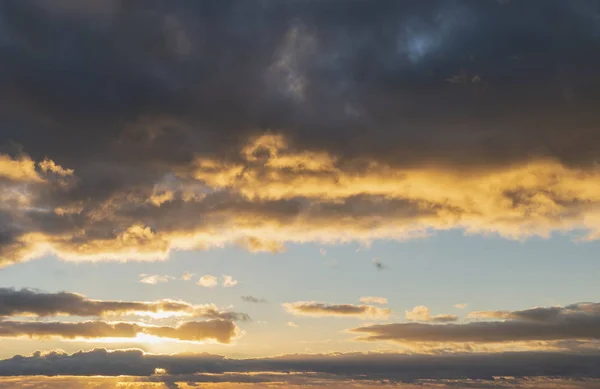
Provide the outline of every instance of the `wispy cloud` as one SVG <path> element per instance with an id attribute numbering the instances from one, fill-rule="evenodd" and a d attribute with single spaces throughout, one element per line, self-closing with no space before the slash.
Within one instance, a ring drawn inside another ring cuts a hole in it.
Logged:
<path id="1" fill-rule="evenodd" d="M 386 267 L 379 259 L 380 258 L 373 258 L 372 261 L 373 265 L 379 270 L 383 270 L 387 268 Z"/>
<path id="2" fill-rule="evenodd" d="M 388 304 L 388 299 L 383 297 L 371 296 L 365 296 L 360 298 L 360 302 L 366 304 L 375 304 L 384 305 Z"/>
<path id="3" fill-rule="evenodd" d="M 263 298 L 259 298 L 252 296 L 241 296 L 242 301 L 243 301 L 247 303 L 260 303 L 262 304 L 267 303 L 267 300 Z"/>

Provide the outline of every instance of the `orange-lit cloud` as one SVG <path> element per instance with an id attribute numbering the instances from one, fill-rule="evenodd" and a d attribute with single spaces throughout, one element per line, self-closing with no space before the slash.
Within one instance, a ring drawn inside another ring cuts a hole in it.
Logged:
<path id="1" fill-rule="evenodd" d="M 432 316 L 430 314 L 430 310 L 425 306 L 416 306 L 410 311 L 405 311 L 406 319 L 413 321 L 433 322 L 442 323 L 453 322 L 458 320 L 458 317 L 456 315 L 452 315 L 444 314 Z"/>
<path id="2" fill-rule="evenodd" d="M 388 299 L 383 297 L 371 296 L 365 296 L 360 298 L 360 302 L 366 304 L 375 304 L 384 305 L 388 304 Z"/>
<path id="3" fill-rule="evenodd" d="M 551 231 L 588 230 L 583 239 L 594 239 L 600 220 L 595 204 L 600 202 L 600 172 L 595 168 L 568 167 L 549 159 L 539 159 L 500 168 L 463 171 L 441 166 L 406 168 L 399 169 L 374 160 L 351 163 L 320 152 L 297 151 L 289 147 L 286 139 L 280 135 L 264 135 L 248 142 L 241 151 L 242 160 L 237 162 L 200 157 L 188 167 L 177 171 L 173 178 L 160 184 L 163 194 L 158 197 L 155 186 L 139 193 L 118 193 L 100 203 L 79 202 L 54 204 L 41 223 L 35 219 L 42 215 L 8 210 L 12 223 L 19 223 L 20 229 L 12 231 L 8 225 L 7 244 L 3 246 L 1 255 L 5 264 L 51 252 L 66 260 L 164 260 L 173 249 L 195 249 L 236 244 L 253 251 L 281 252 L 286 242 L 322 242 L 369 241 L 379 239 L 407 239 L 426 236 L 431 230 L 461 228 L 470 233 L 498 233 L 509 238 L 521 238 L 533 235 L 547 236 Z M 5 172 L 15 179 L 43 180 L 35 169 L 35 162 L 26 159 L 15 161 L 4 158 L 3 163 L 12 167 Z M 4 196 L 21 196 L 20 207 L 31 207 L 44 200 L 34 193 L 4 190 Z M 45 169 L 62 177 L 72 173 L 45 160 Z M 189 219 L 191 213 L 203 215 L 200 219 Z M 71 189 L 57 186 L 66 196 Z M 83 225 L 73 225 L 73 214 Z M 197 196 L 190 196 L 189 190 L 196 191 Z M 110 225 L 110 233 L 103 230 Z"/>
<path id="4" fill-rule="evenodd" d="M 495 321 L 478 321 L 459 324 L 398 323 L 366 326 L 355 328 L 349 331 L 362 335 L 358 340 L 369 341 L 392 341 L 401 343 L 442 344 L 488 344 L 533 342 L 534 347 L 547 348 L 556 347 L 556 342 L 577 341 L 581 340 L 587 342 L 600 340 L 600 305 L 596 303 L 582 303 L 559 307 L 539 307 L 526 310 L 510 312 L 496 311 L 470 313 L 470 318 L 489 319 L 496 319 Z M 418 308 L 407 313 L 407 318 L 413 320 L 432 321 L 427 309 Z M 497 319 L 508 319 L 501 321 Z"/>
<path id="5" fill-rule="evenodd" d="M 198 280 L 197 285 L 202 286 L 208 288 L 213 288 L 217 286 L 218 285 L 218 281 L 217 277 L 210 275 L 204 275 Z"/>
<path id="6" fill-rule="evenodd" d="M 128 301 L 94 300 L 79 294 L 67 292 L 47 293 L 25 289 L 18 290 L 10 288 L 0 288 L 0 319 L 13 316 L 35 316 L 40 317 L 63 316 L 73 316 L 84 317 L 118 315 L 151 315 L 156 314 L 214 319 L 238 320 L 245 321 L 250 319 L 247 314 L 220 310 L 214 304 L 194 305 L 187 302 L 167 299 L 150 302 Z"/>
<path id="7" fill-rule="evenodd" d="M 221 343 L 230 343 L 232 339 L 240 334 L 238 327 L 230 320 L 215 319 L 201 322 L 185 322 L 175 327 L 161 327 L 144 325 L 135 323 L 119 322 L 115 323 L 100 321 L 74 322 L 50 322 L 0 321 L 0 338 L 11 338 L 26 337 L 40 339 L 50 338 L 71 339 L 132 339 L 140 335 L 148 335 L 166 339 L 172 339 L 186 341 L 215 341 Z"/>
<path id="8" fill-rule="evenodd" d="M 356 317 L 364 319 L 385 319 L 391 314 L 391 310 L 374 306 L 366 305 L 338 304 L 332 304 L 310 301 L 298 301 L 300 302 L 287 303 L 281 304 L 287 312 L 295 315 L 299 315 L 321 317 L 327 316 L 342 317 Z"/>

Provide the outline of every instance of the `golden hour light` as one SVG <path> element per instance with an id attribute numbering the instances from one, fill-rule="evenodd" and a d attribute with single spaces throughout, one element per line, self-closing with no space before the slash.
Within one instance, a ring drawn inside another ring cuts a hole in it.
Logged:
<path id="1" fill-rule="evenodd" d="M 600 387 L 600 265 L 600 0 L 22 0 L 0 2 L 0 389 L 107 389 L 111 388 L 168 389 L 373 389 L 596 389 Z"/>

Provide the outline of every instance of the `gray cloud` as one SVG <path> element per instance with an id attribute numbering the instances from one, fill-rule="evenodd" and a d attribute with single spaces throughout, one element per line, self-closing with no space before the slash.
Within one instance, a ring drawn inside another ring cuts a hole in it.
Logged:
<path id="1" fill-rule="evenodd" d="M 563 318 L 578 314 L 585 314 L 600 315 L 600 303 L 578 303 L 562 307 L 539 307 L 517 311 L 475 311 L 469 313 L 469 317 L 477 319 L 502 319 L 519 320 L 537 322 L 554 322 Z"/>
<path id="2" fill-rule="evenodd" d="M 246 382 L 252 378 L 240 376 L 235 373 L 263 372 L 263 376 L 256 377 L 257 380 L 268 381 L 275 378 L 268 373 L 288 373 L 327 374 L 331 376 L 318 376 L 319 379 L 387 380 L 409 382 L 420 379 L 472 379 L 491 380 L 497 376 L 528 377 L 560 377 L 599 378 L 598 362 L 600 357 L 594 354 L 580 354 L 537 352 L 490 354 L 429 356 L 422 355 L 378 354 L 295 355 L 267 358 L 237 360 L 209 354 L 179 354 L 169 355 L 145 354 L 138 350 L 124 350 L 108 351 L 104 349 L 96 349 L 88 352 L 81 351 L 71 355 L 59 352 L 53 352 L 45 354 L 37 353 L 32 356 L 17 356 L 0 362 L 0 376 L 29 375 L 94 375 L 115 376 L 120 375 L 151 376 L 157 367 L 164 369 L 173 376 L 182 375 L 200 374 L 199 380 L 218 382 Z M 277 379 L 293 380 L 293 374 L 286 378 L 279 375 Z M 217 376 L 207 377 L 202 373 L 209 373 Z"/>
<path id="3" fill-rule="evenodd" d="M 341 379 L 325 374 L 302 374 L 286 375 L 266 373 L 252 375 L 238 374 L 208 375 L 204 374 L 177 376 L 168 375 L 151 377 L 81 377 L 68 376 L 48 377 L 20 377 L 0 378 L 0 388 L 11 389 L 15 387 L 43 387 L 49 389 L 111 389 L 115 387 L 124 386 L 134 388 L 182 388 L 209 382 L 214 389 L 248 388 L 264 389 L 284 385 L 289 389 L 300 389 L 309 386 L 337 389 L 350 387 L 358 389 L 366 389 L 386 387 L 391 388 L 414 389 L 451 389 L 457 387 L 479 389 L 485 388 L 496 389 L 518 388 L 523 389 L 561 389 L 567 387 L 571 389 L 596 389 L 599 381 L 595 379 L 572 380 L 567 378 L 540 377 L 535 379 L 502 377 L 492 381 L 473 380 L 469 379 L 441 380 L 416 380 L 410 383 L 372 381 L 365 379 L 361 381 Z"/>
<path id="4" fill-rule="evenodd" d="M 147 314 L 165 312 L 182 315 L 212 319 L 220 319 L 242 321 L 251 320 L 247 314 L 242 313 L 222 311 L 212 304 L 196 305 L 181 301 L 169 300 L 161 300 L 153 302 L 140 302 L 93 300 L 79 294 L 67 292 L 49 293 L 27 289 L 0 288 L 0 317 L 6 317 L 24 315 L 31 315 L 42 317 L 64 315 L 86 317 L 95 316 L 118 315 L 135 313 L 140 314 Z"/>
<path id="5" fill-rule="evenodd" d="M 196 341 L 215 340 L 221 343 L 229 343 L 238 333 L 238 329 L 232 321 L 216 319 L 200 322 L 186 322 L 174 327 L 156 327 L 124 322 L 114 323 L 99 321 L 77 322 L 50 322 L 0 321 L 0 337 L 7 338 L 22 337 L 39 338 L 56 337 L 64 339 L 71 339 L 82 338 L 86 339 L 103 338 L 134 338 L 141 333 L 165 338 L 189 341 Z"/>
<path id="6" fill-rule="evenodd" d="M 241 296 L 242 301 L 243 301 L 247 303 L 267 303 L 267 300 L 263 298 L 259 298 L 252 296 Z"/>
<path id="7" fill-rule="evenodd" d="M 494 231 L 508 237 L 542 235 L 557 229 L 584 229 L 591 240 L 597 237 L 598 176 L 593 167 L 600 149 L 600 140 L 594 126 L 598 122 L 600 46 L 597 22 L 598 8 L 594 1 L 483 2 L 474 0 L 401 2 L 360 0 L 304 2 L 226 0 L 218 3 L 92 1 L 84 7 L 72 0 L 3 2 L 0 6 L 1 123 L 0 162 L 0 263 L 4 265 L 37 257 L 50 250 L 61 258 L 74 260 L 125 259 L 148 260 L 167 257 L 171 250 L 238 244 L 254 251 L 282 251 L 286 242 L 405 239 L 438 229 L 463 228 L 475 232 Z"/>
<path id="8" fill-rule="evenodd" d="M 401 342 L 463 342 L 484 343 L 534 341 L 555 341 L 579 339 L 584 340 L 595 340 L 600 339 L 600 312 L 599 305 L 595 303 L 583 303 L 570 305 L 565 307 L 540 308 L 511 312 L 475 312 L 469 316 L 479 318 L 501 318 L 509 320 L 501 321 L 473 322 L 462 324 L 446 324 L 442 325 L 414 323 L 400 323 L 368 326 L 351 329 L 352 332 L 364 334 L 361 340 L 370 341 L 387 340 Z"/>
<path id="9" fill-rule="evenodd" d="M 390 309 L 369 305 L 335 304 L 330 304 L 311 301 L 298 301 L 300 302 L 286 303 L 282 304 L 285 310 L 290 313 L 295 315 L 318 316 L 332 316 L 370 318 L 387 318 L 391 313 Z"/>

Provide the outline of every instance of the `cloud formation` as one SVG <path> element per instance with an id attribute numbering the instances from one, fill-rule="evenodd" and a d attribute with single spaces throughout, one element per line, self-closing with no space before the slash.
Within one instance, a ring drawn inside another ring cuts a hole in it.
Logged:
<path id="1" fill-rule="evenodd" d="M 456 315 L 444 314 L 433 316 L 430 315 L 430 310 L 425 306 L 416 306 L 410 311 L 405 311 L 406 319 L 408 320 L 415 321 L 430 322 L 443 323 L 454 322 L 458 320 L 458 318 Z"/>
<path id="2" fill-rule="evenodd" d="M 147 284 L 154 285 L 161 283 L 165 283 L 170 282 L 168 281 L 172 279 L 172 277 L 164 275 L 156 275 L 140 274 L 141 279 L 138 282 Z"/>
<path id="3" fill-rule="evenodd" d="M 470 233 L 496 233 L 509 238 L 549 235 L 553 231 L 583 230 L 582 240 L 600 237 L 600 173 L 595 163 L 600 147 L 596 130 L 600 55 L 594 2 L 480 2 L 472 0 L 403 2 L 383 0 L 374 4 L 357 1 L 281 2 L 268 0 L 258 4 L 241 0 L 196 4 L 175 0 L 172 6 L 94 1 L 84 8 L 69 0 L 2 3 L 0 58 L 2 93 L 0 152 L 0 264 L 5 265 L 52 253 L 65 260 L 162 260 L 174 249 L 193 250 L 236 244 L 254 251 L 282 252 L 286 243 L 327 243 L 422 237 L 435 230 L 462 229 Z"/>
<path id="4" fill-rule="evenodd" d="M 366 304 L 375 304 L 384 305 L 388 304 L 388 299 L 383 297 L 371 296 L 365 296 L 360 298 L 360 302 Z"/>
<path id="5" fill-rule="evenodd" d="M 472 322 L 461 324 L 437 324 L 401 323 L 366 326 L 352 329 L 351 331 L 362 335 L 359 339 L 365 341 L 376 341 L 385 340 L 399 342 L 475 343 L 493 343 L 539 341 L 567 341 L 571 340 L 594 341 L 600 339 L 600 305 L 596 303 L 580 303 L 564 307 L 534 308 L 527 310 L 511 312 L 474 312 L 469 315 L 473 318 L 496 319 L 500 318 L 508 320 L 496 321 Z"/>
<path id="6" fill-rule="evenodd" d="M 287 303 L 281 304 L 287 312 L 295 315 L 299 315 L 321 317 L 327 316 L 342 317 L 357 317 L 363 319 L 386 319 L 391 313 L 390 309 L 367 305 L 337 304 L 332 304 L 310 301 L 298 301 L 300 302 Z"/>
<path id="7" fill-rule="evenodd" d="M 221 319 L 241 321 L 247 321 L 251 319 L 246 314 L 219 310 L 214 304 L 196 305 L 181 301 L 164 299 L 152 302 L 97 300 L 90 299 L 83 295 L 69 292 L 48 293 L 27 289 L 0 288 L 0 319 L 15 316 L 34 316 L 38 317 L 65 316 L 91 317 L 98 316 L 135 314 L 139 315 L 150 314 L 168 314 L 213 319 Z"/>
<path id="8" fill-rule="evenodd" d="M 232 287 L 238 284 L 238 280 L 234 280 L 232 276 L 224 275 L 223 278 L 223 287 Z"/>
<path id="9" fill-rule="evenodd" d="M 256 304 L 263 303 L 267 303 L 267 300 L 263 298 L 259 298 L 252 296 L 241 296 L 242 301 L 246 302 L 247 303 L 258 303 Z"/>
<path id="10" fill-rule="evenodd" d="M 599 356 L 595 354 L 541 353 L 520 353 L 436 356 L 371 353 L 304 355 L 299 354 L 268 358 L 240 359 L 225 358 L 217 355 L 188 353 L 171 355 L 145 354 L 139 350 L 114 350 L 97 349 L 89 351 L 81 351 L 70 355 L 62 352 L 36 353 L 30 356 L 18 356 L 0 361 L 0 376 L 29 375 L 67 375 L 88 376 L 92 375 L 115 376 L 119 375 L 152 376 L 157 368 L 166 370 L 167 374 L 183 376 L 197 374 L 210 383 L 210 378 L 201 376 L 206 373 L 218 382 L 238 382 L 244 379 L 240 374 L 266 373 L 263 378 L 269 381 L 269 374 L 285 373 L 285 376 L 271 377 L 277 380 L 293 379 L 296 374 L 317 377 L 325 381 L 332 380 L 349 379 L 357 381 L 388 380 L 408 383 L 418 379 L 445 380 L 470 379 L 483 381 L 473 384 L 475 388 L 494 384 L 494 377 L 559 377 L 600 378 L 599 365 Z M 497 384 L 507 384 L 505 380 Z"/>
<path id="11" fill-rule="evenodd" d="M 202 286 L 208 288 L 213 288 L 217 286 L 218 285 L 218 281 L 217 277 L 210 275 L 204 275 L 198 280 L 197 285 Z"/>
<path id="12" fill-rule="evenodd" d="M 122 322 L 114 323 L 99 321 L 75 322 L 21 322 L 4 320 L 0 322 L 0 338 L 7 338 L 26 337 L 40 339 L 49 338 L 72 339 L 92 339 L 113 338 L 130 339 L 142 334 L 168 339 L 187 341 L 203 341 L 212 340 L 222 343 L 230 343 L 233 338 L 239 335 L 239 329 L 232 321 L 219 319 L 199 322 L 185 322 L 174 327 L 163 326 L 161 327 Z"/>

